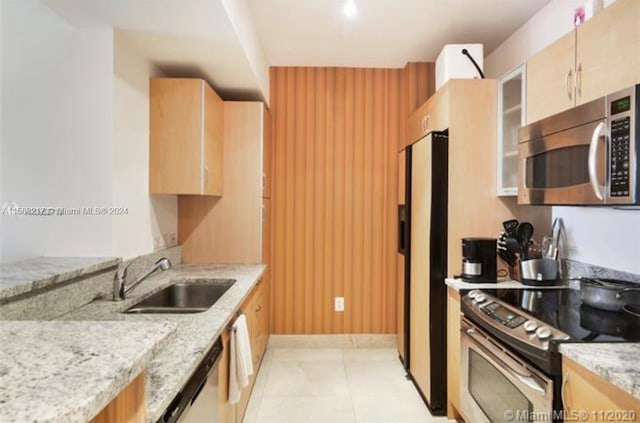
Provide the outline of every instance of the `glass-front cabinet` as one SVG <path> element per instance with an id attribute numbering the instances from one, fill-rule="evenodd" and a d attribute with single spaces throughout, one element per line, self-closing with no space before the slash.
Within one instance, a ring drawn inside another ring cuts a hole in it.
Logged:
<path id="1" fill-rule="evenodd" d="M 504 75 L 499 79 L 498 90 L 498 113 L 497 190 L 498 196 L 517 196 L 518 192 L 518 129 L 525 124 L 526 69 L 524 63 Z"/>

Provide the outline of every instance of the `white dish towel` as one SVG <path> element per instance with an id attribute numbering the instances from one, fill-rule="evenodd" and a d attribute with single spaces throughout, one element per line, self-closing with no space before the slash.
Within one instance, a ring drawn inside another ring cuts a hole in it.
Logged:
<path id="1" fill-rule="evenodd" d="M 253 374 L 252 354 L 246 318 L 245 314 L 241 314 L 235 321 L 230 332 L 230 358 L 229 381 L 229 400 L 232 405 L 240 401 L 241 394 L 241 390 L 249 384 L 249 376 Z"/>

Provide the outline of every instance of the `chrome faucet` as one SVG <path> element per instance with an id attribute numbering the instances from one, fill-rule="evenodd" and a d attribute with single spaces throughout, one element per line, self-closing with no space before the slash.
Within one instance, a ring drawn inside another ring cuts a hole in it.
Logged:
<path id="1" fill-rule="evenodd" d="M 134 260 L 126 266 L 118 270 L 114 276 L 113 287 L 113 301 L 119 301 L 124 300 L 127 292 L 134 288 L 151 275 L 157 270 L 164 271 L 171 269 L 172 265 L 169 259 L 164 257 L 160 259 L 140 277 L 128 286 L 126 286 L 126 281 L 128 269 L 136 260 Z"/>

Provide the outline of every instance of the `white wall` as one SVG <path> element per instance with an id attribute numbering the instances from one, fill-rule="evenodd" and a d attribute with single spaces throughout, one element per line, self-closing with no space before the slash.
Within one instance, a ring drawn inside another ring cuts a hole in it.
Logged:
<path id="1" fill-rule="evenodd" d="M 111 205 L 111 143 L 113 126 L 112 77 L 113 42 L 111 29 L 75 29 L 37 0 L 2 0 L 2 109 L 1 204 L 11 199 L 21 206 L 95 207 Z M 2 262 L 39 255 L 77 255 L 90 256 L 111 254 L 111 219 L 107 216 L 62 216 L 56 217 L 2 216 Z"/>
<path id="2" fill-rule="evenodd" d="M 76 256 L 119 256 L 127 258 L 149 253 L 164 243 L 163 237 L 177 234 L 177 196 L 149 196 L 148 189 L 149 110 L 148 78 L 162 75 L 140 54 L 131 48 L 110 28 L 74 27 L 38 0 L 2 0 L 0 6 L 2 24 L 1 79 L 0 205 L 12 200 L 20 206 L 89 207 L 120 207 L 128 209 L 127 215 L 99 216 L 0 216 L 0 263 L 41 255 Z"/>
<path id="3" fill-rule="evenodd" d="M 123 36 L 117 30 L 114 35 L 114 118 L 113 165 L 113 206 L 128 208 L 128 215 L 113 217 L 113 255 L 129 258 L 148 253 L 154 250 L 154 240 L 162 239 L 163 234 L 177 234 L 177 196 L 150 196 L 148 192 L 149 160 L 149 77 L 163 76 L 160 71 L 156 68 L 137 51 L 128 45 Z"/>
<path id="4" fill-rule="evenodd" d="M 640 211 L 577 207 L 553 207 L 553 217 L 562 217 L 566 227 L 569 246 L 568 257 L 583 262 L 625 271 L 640 274 L 640 247 L 638 243 L 640 238 Z M 572 19 L 574 10 L 585 3 L 585 0 L 553 0 L 542 9 L 490 54 L 485 59 L 485 70 L 488 77 L 496 78 L 525 61 L 531 56 L 573 29 Z M 613 1 L 605 1 L 605 6 L 609 5 Z"/>

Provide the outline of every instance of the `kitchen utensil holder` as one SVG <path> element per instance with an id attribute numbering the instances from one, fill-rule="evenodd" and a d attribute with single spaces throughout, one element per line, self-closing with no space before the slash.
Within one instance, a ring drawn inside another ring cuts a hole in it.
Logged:
<path id="1" fill-rule="evenodd" d="M 526 285 L 540 286 L 547 285 L 554 285 L 558 279 L 558 261 L 553 259 L 545 258 L 540 259 L 525 260 L 520 262 L 520 270 L 521 282 Z"/>

